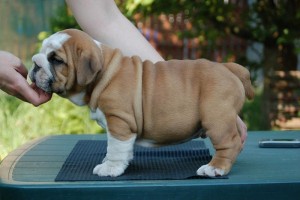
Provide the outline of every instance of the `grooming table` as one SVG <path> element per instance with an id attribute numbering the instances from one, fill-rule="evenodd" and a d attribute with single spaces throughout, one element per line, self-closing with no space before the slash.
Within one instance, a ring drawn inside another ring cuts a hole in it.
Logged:
<path id="1" fill-rule="evenodd" d="M 162 199 L 166 200 L 185 199 L 207 199 L 211 200 L 218 199 L 252 199 L 258 200 L 261 199 L 300 199 L 300 148 L 258 148 L 258 140 L 265 138 L 300 138 L 300 131 L 259 131 L 257 132 L 249 132 L 245 148 L 239 156 L 227 179 L 198 179 L 176 180 L 141 180 L 119 181 L 88 181 L 56 182 L 54 181 L 65 161 L 75 145 L 80 140 L 105 140 L 107 135 L 90 135 L 86 134 L 78 135 L 65 135 L 51 136 L 35 140 L 19 148 L 12 152 L 4 159 L 0 165 L 0 200 L 37 200 L 44 199 L 66 200 L 70 199 L 75 200 L 81 199 L 86 200 L 111 199 L 153 199 L 157 200 Z M 205 143 L 212 155 L 214 151 L 208 139 L 204 139 Z"/>

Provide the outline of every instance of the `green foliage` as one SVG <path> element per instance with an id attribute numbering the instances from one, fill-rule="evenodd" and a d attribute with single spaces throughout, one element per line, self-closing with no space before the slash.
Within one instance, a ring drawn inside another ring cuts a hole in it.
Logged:
<path id="1" fill-rule="evenodd" d="M 71 12 L 65 4 L 65 5 L 59 8 L 55 17 L 51 18 L 50 22 L 51 26 L 51 32 L 54 33 L 62 30 L 65 29 L 73 28 L 80 29 L 80 26 L 79 26 Z"/>
<path id="2" fill-rule="evenodd" d="M 37 46 L 37 51 L 41 48 L 42 42 L 42 41 L 48 37 L 52 34 L 59 31 L 66 29 L 73 28 L 77 29 L 81 29 L 70 10 L 65 3 L 63 6 L 59 7 L 56 14 L 50 20 L 50 32 L 44 31 L 40 32 L 37 37 L 38 41 Z"/>
<path id="3" fill-rule="evenodd" d="M 127 0 L 125 4 L 122 4 L 122 2 L 118 2 L 119 7 L 120 7 L 124 6 L 123 13 L 129 17 L 133 15 L 135 11 L 140 7 L 138 6 L 142 6 L 146 9 L 143 11 L 147 11 L 147 7 L 149 9 L 151 9 L 150 5 L 152 4 L 154 0 Z"/>
<path id="4" fill-rule="evenodd" d="M 89 133 L 101 133 L 103 131 L 96 122 L 90 120 L 89 112 L 87 107 L 79 107 L 74 105 L 67 100 L 54 95 L 51 101 L 38 107 L 35 107 L 30 104 L 21 101 L 11 96 L 1 93 L 0 96 L 0 124 L 1 128 L 0 137 L 0 160 L 3 159 L 6 154 L 26 142 L 39 137 L 56 134 L 66 134 Z"/>
<path id="5" fill-rule="evenodd" d="M 271 1 L 265 0 L 255 1 L 251 4 L 247 5 L 247 1 L 243 1 L 238 3 L 230 1 L 210 0 L 197 0 L 193 1 L 187 0 L 182 0 L 174 2 L 173 0 L 156 1 L 152 0 L 145 1 L 137 0 L 128 0 L 124 6 L 127 10 L 127 15 L 131 16 L 138 12 L 142 13 L 145 15 L 166 13 L 167 14 L 175 14 L 183 11 L 186 17 L 192 22 L 195 32 L 198 36 L 203 35 L 209 39 L 211 34 L 221 36 L 224 34 L 233 34 L 238 36 L 244 38 L 265 43 L 283 44 L 288 43 L 293 43 L 295 38 L 297 38 L 300 34 L 300 4 L 299 0 L 287 0 Z"/>
<path id="6" fill-rule="evenodd" d="M 203 39 L 207 41 L 214 41 L 218 36 L 223 35 L 224 32 L 217 29 L 213 27 L 212 21 L 217 21 L 224 22 L 225 20 L 232 19 L 231 13 L 232 7 L 230 4 L 225 4 L 224 1 L 209 0 L 203 1 L 196 0 L 196 1 L 183 0 L 177 1 L 170 0 L 158 1 L 150 0 L 145 3 L 144 1 L 136 0 L 127 0 L 125 7 L 127 11 L 126 13 L 128 17 L 132 17 L 136 13 L 143 13 L 144 16 L 164 14 L 169 14 L 184 13 L 185 19 L 189 19 L 193 25 L 193 29 L 188 31 L 183 31 L 180 35 L 187 37 L 198 37 Z"/>
<path id="7" fill-rule="evenodd" d="M 38 42 L 37 46 L 39 50 L 41 46 L 43 40 L 50 36 L 52 34 L 59 31 L 66 29 L 73 28 L 77 29 L 81 29 L 70 10 L 65 3 L 63 6 L 59 7 L 56 14 L 50 20 L 50 32 L 43 31 L 39 33 L 37 37 L 39 42 Z"/>
<path id="8" fill-rule="evenodd" d="M 256 13 L 252 17 L 248 15 L 249 21 L 252 20 L 252 23 L 257 25 L 251 27 L 251 31 L 255 33 L 255 31 L 263 33 L 256 35 L 261 35 L 261 38 L 256 37 L 257 39 L 261 39 L 264 43 L 285 44 L 290 44 L 294 42 L 294 39 L 298 37 L 300 32 L 299 26 L 300 24 L 299 20 L 300 18 L 300 4 L 299 0 L 292 0 L 288 1 L 286 0 L 272 1 L 262 0 L 254 3 L 252 7 L 250 7 L 250 13 Z"/>
<path id="9" fill-rule="evenodd" d="M 278 55 L 282 61 L 280 68 L 295 69 L 295 53 L 299 48 L 294 45 L 296 39 L 299 39 L 300 31 L 300 0 L 282 0 L 274 1 L 264 0 L 254 1 L 248 4 L 248 1 L 231 1 L 209 0 L 194 0 L 196 1 L 184 0 L 176 1 L 170 0 L 158 1 L 150 0 L 146 1 L 136 0 L 128 0 L 124 6 L 127 10 L 127 14 L 130 18 L 136 13 L 143 13 L 146 17 L 152 14 L 157 15 L 162 13 L 169 14 L 184 13 L 185 19 L 187 19 L 193 24 L 193 29 L 188 31 L 183 31 L 180 35 L 187 37 L 198 37 L 200 41 L 206 41 L 213 46 L 217 39 L 226 35 L 234 35 L 241 38 L 252 41 L 260 42 L 269 48 L 273 48 L 279 51 Z M 278 65 L 275 60 L 274 63 L 266 63 L 275 69 Z M 296 50 L 288 51 L 284 49 L 294 48 Z M 293 63 L 288 61 L 293 59 Z"/>
<path id="10" fill-rule="evenodd" d="M 262 114 L 261 115 L 262 104 L 263 106 L 262 99 L 262 91 L 263 90 L 259 89 L 256 91 L 256 95 L 254 99 L 255 100 L 248 101 L 248 99 L 245 103 L 243 108 L 241 112 L 241 116 L 243 120 L 246 124 L 249 130 L 255 131 L 256 130 L 263 130 L 264 124 L 265 124 L 264 121 L 266 120 Z"/>

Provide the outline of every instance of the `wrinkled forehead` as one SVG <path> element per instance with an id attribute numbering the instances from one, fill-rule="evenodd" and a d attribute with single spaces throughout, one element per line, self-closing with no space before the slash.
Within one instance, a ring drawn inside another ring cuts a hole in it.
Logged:
<path id="1" fill-rule="evenodd" d="M 61 48 L 66 41 L 72 37 L 68 34 L 63 32 L 59 32 L 52 35 L 43 41 L 41 51 L 40 49 L 40 53 L 43 53 L 48 54 L 53 51 L 57 51 L 56 50 Z"/>

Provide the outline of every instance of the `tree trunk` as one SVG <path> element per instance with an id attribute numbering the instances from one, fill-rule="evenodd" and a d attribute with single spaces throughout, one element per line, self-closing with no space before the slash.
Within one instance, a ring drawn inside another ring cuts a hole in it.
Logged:
<path id="1" fill-rule="evenodd" d="M 264 120 L 262 124 L 263 124 L 263 129 L 268 130 L 271 128 L 271 117 L 272 119 L 271 112 L 271 106 L 270 97 L 271 91 L 270 84 L 272 80 L 271 81 L 271 76 L 274 71 L 277 67 L 278 70 L 278 61 L 277 63 L 278 55 L 278 51 L 276 46 L 269 46 L 265 45 L 264 48 L 264 55 L 263 66 L 264 80 L 263 101 L 261 105 L 261 108 Z"/>
<path id="2" fill-rule="evenodd" d="M 294 44 L 285 44 L 287 45 L 283 45 L 279 46 L 278 51 L 279 49 L 279 55 L 278 60 L 279 66 L 278 70 L 288 71 L 297 70 L 297 56 L 295 52 L 295 48 Z"/>

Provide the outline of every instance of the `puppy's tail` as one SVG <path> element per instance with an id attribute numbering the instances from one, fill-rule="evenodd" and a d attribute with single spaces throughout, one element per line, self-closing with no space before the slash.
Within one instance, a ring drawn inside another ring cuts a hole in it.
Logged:
<path id="1" fill-rule="evenodd" d="M 244 87 L 246 96 L 250 100 L 254 98 L 255 94 L 254 89 L 251 83 L 250 76 L 250 72 L 244 67 L 238 64 L 234 63 L 223 63 L 224 66 L 228 69 L 240 79 Z"/>

